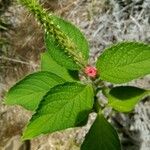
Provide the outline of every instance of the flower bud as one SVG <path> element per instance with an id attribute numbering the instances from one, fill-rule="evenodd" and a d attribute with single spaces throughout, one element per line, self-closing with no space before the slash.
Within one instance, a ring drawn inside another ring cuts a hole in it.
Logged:
<path id="1" fill-rule="evenodd" d="M 87 66 L 84 71 L 86 75 L 90 77 L 95 78 L 97 74 L 97 69 L 95 67 L 91 66 Z"/>

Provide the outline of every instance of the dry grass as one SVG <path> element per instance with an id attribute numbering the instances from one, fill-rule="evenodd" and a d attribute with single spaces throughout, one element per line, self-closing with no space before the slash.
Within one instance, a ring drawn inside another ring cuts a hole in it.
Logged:
<path id="1" fill-rule="evenodd" d="M 41 0 L 45 7 L 48 8 L 56 13 L 73 22 L 80 27 L 87 37 L 90 44 L 91 54 L 90 62 L 94 63 L 101 52 L 105 47 L 113 43 L 120 41 L 128 40 L 141 41 L 149 43 L 150 41 L 150 0 L 144 0 L 139 4 L 135 3 L 140 0 L 133 0 L 128 4 L 122 4 L 123 0 L 112 0 L 110 4 L 105 0 L 55 0 Z M 0 49 L 0 97 L 3 97 L 3 93 L 19 79 L 24 76 L 24 75 L 37 70 L 39 66 L 40 53 L 44 50 L 43 33 L 40 27 L 29 13 L 24 9 L 14 3 L 8 8 L 3 9 L 3 13 L 0 14 L 8 24 L 11 25 L 7 30 L 0 33 L 0 37 L 4 41 Z M 32 150 L 40 149 L 41 150 L 72 150 L 79 149 L 78 145 L 80 144 L 91 123 L 90 121 L 87 128 L 74 130 L 68 130 L 63 132 L 45 136 L 32 141 Z M 1 100 L 0 111 L 0 115 L 2 118 L 0 121 L 0 126 L 3 130 L 0 133 L 0 145 L 3 146 L 15 135 L 19 134 L 29 118 L 30 114 L 20 107 L 10 107 L 3 105 Z M 150 138 L 146 140 L 143 138 L 150 134 L 149 128 L 149 124 L 143 116 L 145 124 L 140 123 L 140 112 L 146 110 L 145 116 L 150 113 L 147 109 L 150 103 L 146 101 L 140 104 L 140 107 L 135 110 L 137 114 L 129 117 L 121 115 L 120 120 L 119 120 L 125 129 L 129 132 L 128 136 L 135 137 L 134 131 L 139 130 L 144 127 L 146 132 L 139 137 L 145 140 L 145 143 L 145 144 L 150 143 Z M 130 143 L 133 145 L 128 147 L 125 142 L 125 146 L 129 149 L 139 150 L 139 146 L 141 146 L 141 150 L 148 150 L 145 145 L 139 145 L 138 146 L 135 141 Z M 137 83 L 132 83 L 133 85 L 137 84 L 144 87 L 149 87 L 149 76 L 143 80 L 141 80 Z M 128 125 L 124 123 L 128 121 Z M 133 132 L 130 132 L 132 128 Z"/>

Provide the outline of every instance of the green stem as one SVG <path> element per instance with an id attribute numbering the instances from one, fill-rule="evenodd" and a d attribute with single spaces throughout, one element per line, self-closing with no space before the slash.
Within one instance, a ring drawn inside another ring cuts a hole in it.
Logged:
<path id="1" fill-rule="evenodd" d="M 94 104 L 93 108 L 96 113 L 100 113 L 99 112 L 101 109 L 96 96 L 94 98 Z"/>

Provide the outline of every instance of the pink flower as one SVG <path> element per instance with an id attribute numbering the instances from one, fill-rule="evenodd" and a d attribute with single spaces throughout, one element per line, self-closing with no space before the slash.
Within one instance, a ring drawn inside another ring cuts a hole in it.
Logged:
<path id="1" fill-rule="evenodd" d="M 95 67 L 91 66 L 87 66 L 84 71 L 86 73 L 84 74 L 88 74 L 86 75 L 93 78 L 95 78 L 97 74 L 97 69 Z"/>

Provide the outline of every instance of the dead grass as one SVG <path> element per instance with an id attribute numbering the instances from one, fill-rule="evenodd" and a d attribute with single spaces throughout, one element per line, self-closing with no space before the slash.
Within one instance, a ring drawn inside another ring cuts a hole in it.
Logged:
<path id="1" fill-rule="evenodd" d="M 56 0 L 56 3 L 52 0 L 41 0 L 45 7 L 51 10 L 55 10 L 55 14 L 56 13 L 71 21 L 75 24 L 80 27 L 87 37 L 90 44 L 91 55 L 90 62 L 94 63 L 99 55 L 105 47 L 113 43 L 126 40 L 141 41 L 145 42 L 150 43 L 150 4 L 149 0 L 145 0 L 142 4 L 139 5 L 135 3 L 137 1 L 133 1 L 129 4 L 125 4 L 123 8 L 119 2 L 114 0 L 109 3 L 105 0 Z M 11 25 L 7 31 L 0 33 L 0 38 L 7 42 L 2 43 L 2 47 L 0 50 L 0 70 L 1 68 L 0 77 L 0 97 L 3 97 L 3 93 L 19 79 L 24 76 L 24 75 L 37 70 L 39 66 L 40 53 L 45 49 L 43 41 L 43 33 L 40 27 L 36 22 L 32 16 L 23 8 L 19 6 L 14 3 L 1 15 L 5 17 L 6 22 Z M 43 150 L 60 150 L 58 149 L 64 150 L 79 149 L 77 142 L 80 144 L 83 139 L 83 136 L 89 127 L 88 128 L 73 130 L 67 130 L 67 131 L 50 135 L 44 136 L 32 141 L 32 150 L 38 149 Z M 4 141 L 6 142 L 1 142 L 4 146 L 7 141 L 14 135 L 20 134 L 22 129 L 26 123 L 30 115 L 23 109 L 19 107 L 11 107 L 3 105 L 1 100 L 0 109 L 0 115 L 4 118 L 0 120 L 0 127 L 5 126 L 0 134 L 0 141 Z M 145 84 L 142 86 L 149 86 L 148 82 L 149 78 L 147 78 L 145 83 L 142 80 L 139 85 Z M 140 115 L 139 113 L 141 109 L 137 109 L 136 112 Z M 150 104 L 145 103 L 141 105 L 146 105 L 150 106 Z M 129 122 L 128 128 L 130 128 L 131 122 Z M 140 150 L 147 150 L 144 146 L 144 148 Z M 133 123 L 133 119 L 131 124 L 138 125 Z M 148 135 L 149 131 L 145 134 Z M 144 109 L 142 106 L 142 111 Z M 87 124 L 90 125 L 91 123 Z"/>

